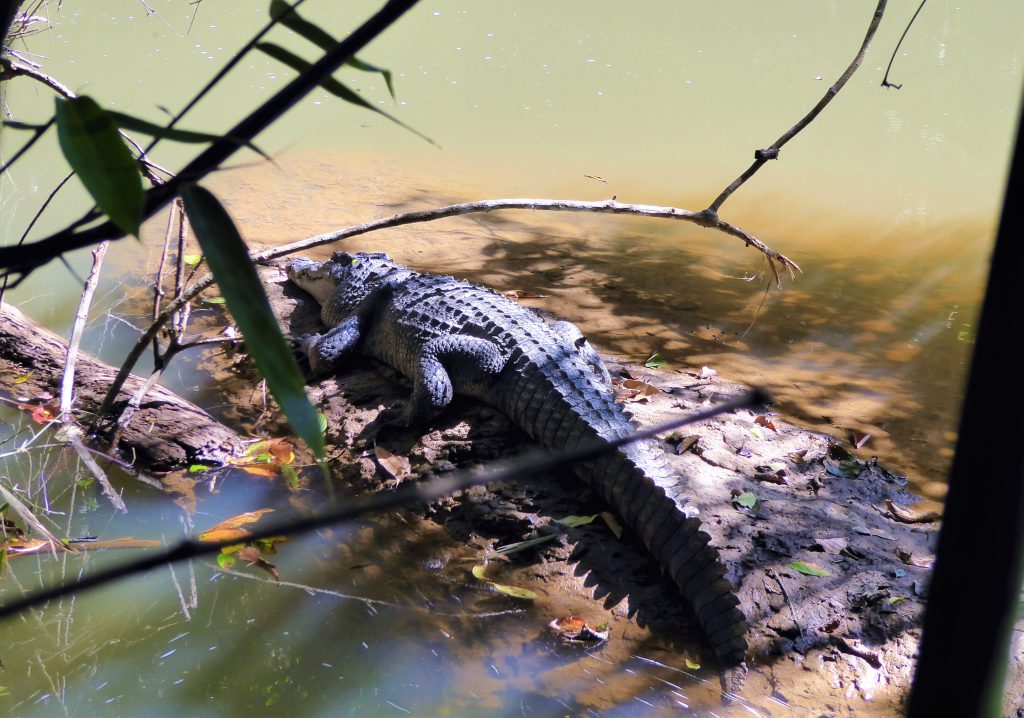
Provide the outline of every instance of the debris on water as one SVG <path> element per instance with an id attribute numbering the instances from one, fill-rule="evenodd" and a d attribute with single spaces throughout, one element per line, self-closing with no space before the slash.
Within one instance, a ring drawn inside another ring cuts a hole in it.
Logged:
<path id="1" fill-rule="evenodd" d="M 609 628 L 605 623 L 594 627 L 584 619 L 576 616 L 566 617 L 553 619 L 549 624 L 549 628 L 563 641 L 570 644 L 594 644 L 601 643 L 607 640 L 609 635 Z"/>

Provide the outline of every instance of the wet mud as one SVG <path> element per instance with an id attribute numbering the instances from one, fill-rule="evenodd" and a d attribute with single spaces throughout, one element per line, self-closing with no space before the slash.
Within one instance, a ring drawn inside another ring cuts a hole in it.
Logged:
<path id="1" fill-rule="evenodd" d="M 456 683 L 471 687 L 470 695 L 450 703 L 502 715 L 512 697 L 533 696 L 532 705 L 610 715 L 632 704 L 648 715 L 678 715 L 683 706 L 695 715 L 893 716 L 900 714 L 912 676 L 938 525 L 932 504 L 921 504 L 901 478 L 869 454 L 788 422 L 768 407 L 760 413 L 740 411 L 665 436 L 662 443 L 673 467 L 687 480 L 706 527 L 720 549 L 750 624 L 748 674 L 736 694 L 723 694 L 721 677 L 676 590 L 631 532 L 615 533 L 614 511 L 570 474 L 561 472 L 465 491 L 426 507 L 369 520 L 353 541 L 397 582 L 435 608 L 428 632 L 460 642 L 467 656 Z M 351 367 L 310 387 L 313 400 L 327 418 L 332 470 L 346 493 L 376 492 L 457 468 L 498 461 L 530 448 L 523 435 L 496 410 L 461 398 L 431 424 L 407 430 L 383 429 L 374 421 L 382 410 L 405 400 L 409 382 L 388 367 L 358 358 Z M 741 392 L 744 388 L 702 367 L 656 370 L 610 357 L 607 361 L 625 407 L 641 425 L 654 423 Z M 285 282 L 279 269 L 264 269 L 269 292 L 287 330 L 296 336 L 319 328 L 316 303 Z M 567 645 L 549 631 L 550 620 L 574 616 L 610 630 L 609 641 L 599 645 Z M 286 431 L 276 411 L 251 412 L 251 385 L 229 411 L 253 434 L 278 435 Z M 496 547 L 547 536 L 554 537 L 529 549 L 486 562 L 481 559 Z M 222 373 L 235 377 L 240 390 L 252 372 L 238 356 Z M 533 591 L 533 601 L 516 600 L 495 590 L 494 584 Z M 1021 685 L 1024 649 L 1018 640 L 1013 666 L 1016 685 Z M 593 522 L 571 528 L 558 522 L 570 516 L 599 516 Z M 488 562 L 486 580 L 474 579 L 471 568 Z M 459 610 L 446 615 L 441 608 L 456 601 Z M 320 494 L 311 483 L 306 504 Z M 481 625 L 478 615 L 494 616 Z"/>

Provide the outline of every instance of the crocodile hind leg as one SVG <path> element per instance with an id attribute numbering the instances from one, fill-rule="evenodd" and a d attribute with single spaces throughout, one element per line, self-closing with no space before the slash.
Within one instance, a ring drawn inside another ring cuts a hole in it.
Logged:
<path id="1" fill-rule="evenodd" d="M 411 426 L 427 421 L 438 415 L 451 401 L 454 393 L 480 396 L 498 375 L 504 366 L 506 358 L 494 343 L 477 337 L 461 335 L 447 335 L 432 339 L 422 347 L 413 381 L 413 389 L 411 397 L 404 407 L 388 409 L 380 415 L 379 422 L 402 426 Z"/>

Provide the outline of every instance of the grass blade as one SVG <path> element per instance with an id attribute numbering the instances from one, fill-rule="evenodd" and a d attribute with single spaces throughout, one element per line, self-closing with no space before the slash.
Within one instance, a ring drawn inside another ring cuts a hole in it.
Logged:
<path id="1" fill-rule="evenodd" d="M 144 198 L 141 173 L 137 163 L 118 131 L 118 127 L 111 116 L 89 97 L 82 96 L 72 99 L 57 98 L 55 114 L 59 144 L 65 157 L 99 208 L 125 233 L 137 236 L 142 217 Z"/>
<path id="2" fill-rule="evenodd" d="M 324 458 L 324 440 L 318 417 L 305 392 L 305 383 L 298 365 L 282 334 L 245 244 L 224 208 L 209 191 L 195 184 L 185 184 L 180 191 L 186 213 L 209 265 L 227 301 L 227 306 L 245 338 L 247 348 L 267 382 L 268 387 L 288 419 L 293 429 L 310 447 L 318 459 Z"/>

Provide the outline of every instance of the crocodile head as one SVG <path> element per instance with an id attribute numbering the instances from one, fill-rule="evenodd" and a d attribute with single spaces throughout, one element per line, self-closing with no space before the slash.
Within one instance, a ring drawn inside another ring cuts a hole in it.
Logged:
<path id="1" fill-rule="evenodd" d="M 358 292 L 371 291 L 385 281 L 410 272 L 407 268 L 394 262 L 384 253 L 350 253 L 338 251 L 334 253 L 330 260 L 321 263 L 307 258 L 297 258 L 287 265 L 287 274 L 290 280 L 314 297 L 321 305 L 325 304 L 341 286 Z"/>

